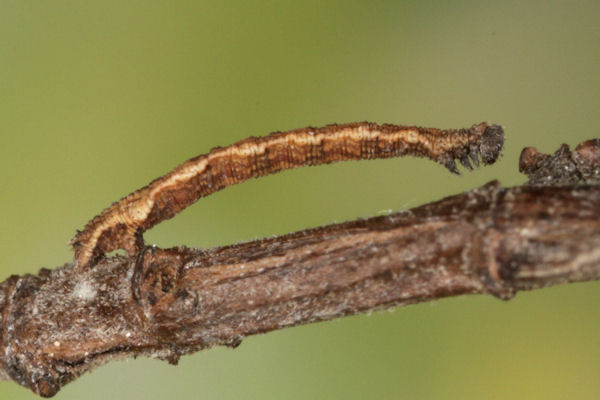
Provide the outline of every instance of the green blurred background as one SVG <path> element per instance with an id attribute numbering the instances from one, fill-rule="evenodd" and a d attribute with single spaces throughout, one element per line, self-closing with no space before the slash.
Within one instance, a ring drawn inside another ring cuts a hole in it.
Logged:
<path id="1" fill-rule="evenodd" d="M 223 245 L 412 207 L 498 179 L 507 186 L 524 182 L 516 167 L 521 147 L 532 145 L 551 153 L 564 141 L 572 146 L 585 139 L 600 136 L 600 2 L 594 1 L 326 1 L 171 1 L 56 1 L 0 0 L 0 269 L 2 278 L 68 263 L 73 256 L 67 242 L 95 213 L 186 159 L 246 137 L 311 125 L 364 120 L 439 127 L 464 127 L 485 120 L 505 125 L 507 138 L 504 156 L 496 165 L 456 178 L 428 160 L 404 159 L 348 163 L 291 171 L 233 187 L 203 200 L 146 234 L 147 241 L 165 247 L 180 244 L 202 247 Z M 597 282 L 522 293 L 508 303 L 485 297 L 464 297 L 285 330 L 246 339 L 237 350 L 219 348 L 184 357 L 177 368 L 156 360 L 139 359 L 109 364 L 65 387 L 58 395 L 60 399 L 241 399 L 404 399 L 453 398 L 520 399 L 597 399 L 600 395 L 600 291 Z M 29 399 L 35 396 L 13 383 L 1 382 L 0 399 Z"/>

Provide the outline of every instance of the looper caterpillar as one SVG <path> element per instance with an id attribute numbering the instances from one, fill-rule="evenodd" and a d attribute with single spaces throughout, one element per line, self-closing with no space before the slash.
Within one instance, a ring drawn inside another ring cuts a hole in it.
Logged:
<path id="1" fill-rule="evenodd" d="M 75 252 L 75 261 L 80 268 L 93 265 L 107 252 L 121 248 L 132 256 L 143 248 L 143 233 L 162 221 L 170 218 L 199 199 L 228 186 L 253 178 L 293 168 L 351 160 L 386 158 L 408 155 L 427 158 L 442 164 L 453 173 L 458 173 L 455 163 L 456 159 L 468 169 L 472 168 L 471 163 L 478 165 L 480 156 L 484 164 L 493 164 L 497 159 L 503 146 L 504 134 L 502 127 L 484 122 L 465 129 L 450 130 L 361 122 L 338 125 L 334 124 L 318 128 L 309 127 L 285 132 L 276 132 L 264 137 L 251 137 L 226 147 L 213 148 L 209 153 L 195 157 L 177 166 L 174 170 L 114 203 L 88 222 L 84 229 L 78 232 L 71 241 Z"/>

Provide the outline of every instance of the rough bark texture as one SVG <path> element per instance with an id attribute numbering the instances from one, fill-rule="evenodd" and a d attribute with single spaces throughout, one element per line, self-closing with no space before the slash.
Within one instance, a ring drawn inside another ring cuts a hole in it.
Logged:
<path id="1" fill-rule="evenodd" d="M 0 373 L 43 396 L 53 396 L 61 387 L 96 366 L 116 358 L 145 355 L 176 363 L 180 356 L 216 345 L 236 346 L 248 335 L 367 311 L 464 294 L 489 294 L 508 300 L 518 291 L 600 278 L 600 188 L 597 184 L 599 159 L 597 141 L 572 151 L 563 147 L 552 157 L 531 151 L 521 157 L 521 169 L 531 177 L 528 185 L 505 189 L 495 181 L 477 189 L 401 213 L 318 228 L 269 239 L 207 250 L 147 248 L 136 257 L 106 258 L 92 269 L 81 271 L 70 264 L 54 270 L 41 270 L 38 275 L 12 276 L 0 285 Z"/>

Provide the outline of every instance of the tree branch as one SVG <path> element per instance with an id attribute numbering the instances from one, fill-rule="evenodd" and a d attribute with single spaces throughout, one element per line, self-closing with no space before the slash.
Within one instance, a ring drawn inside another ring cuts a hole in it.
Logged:
<path id="1" fill-rule="evenodd" d="M 38 275 L 12 276 L 0 285 L 0 373 L 43 396 L 53 396 L 62 386 L 95 367 L 113 359 L 143 355 L 165 359 L 175 364 L 180 356 L 216 345 L 236 346 L 248 335 L 369 311 L 464 294 L 488 294 L 507 300 L 519 291 L 600 278 L 600 154 L 598 141 L 587 141 L 572 152 L 563 146 L 554 156 L 543 155 L 533 149 L 525 149 L 521 157 L 521 170 L 531 176 L 528 185 L 505 189 L 495 181 L 474 190 L 404 212 L 298 232 L 280 237 L 206 250 L 148 247 L 136 257 L 119 256 L 105 259 L 91 269 L 82 272 L 70 264 L 54 270 L 41 270 Z"/>

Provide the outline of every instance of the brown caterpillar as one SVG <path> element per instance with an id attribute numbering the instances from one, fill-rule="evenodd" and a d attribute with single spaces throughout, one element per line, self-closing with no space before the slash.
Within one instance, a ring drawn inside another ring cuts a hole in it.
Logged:
<path id="1" fill-rule="evenodd" d="M 450 130 L 361 122 L 340 125 L 334 124 L 319 128 L 309 127 L 286 132 L 276 132 L 264 137 L 251 137 L 226 147 L 213 148 L 208 154 L 195 157 L 178 166 L 174 170 L 116 202 L 88 222 L 83 231 L 78 231 L 71 243 L 75 252 L 75 261 L 80 268 L 93 265 L 107 252 L 121 248 L 132 256 L 144 248 L 142 233 L 162 221 L 170 218 L 199 199 L 228 186 L 253 178 L 297 167 L 331 163 L 346 160 L 385 158 L 407 155 L 426 157 L 442 164 L 453 173 L 458 173 L 454 160 L 459 160 L 464 167 L 472 169 L 470 161 L 479 166 L 479 156 L 485 165 L 494 163 L 499 156 L 505 135 L 501 126 L 484 123 L 477 124 L 468 129 Z"/>

